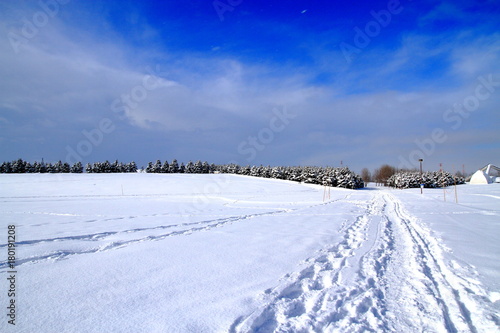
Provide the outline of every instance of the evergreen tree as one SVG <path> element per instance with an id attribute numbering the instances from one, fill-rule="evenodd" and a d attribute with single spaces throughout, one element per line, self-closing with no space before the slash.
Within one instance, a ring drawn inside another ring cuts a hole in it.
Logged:
<path id="1" fill-rule="evenodd" d="M 175 158 L 169 166 L 169 173 L 178 173 L 179 171 L 179 167 L 178 163 L 176 159 Z"/>
<path id="2" fill-rule="evenodd" d="M 272 170 L 270 166 L 268 164 L 268 166 L 263 168 L 263 172 L 262 174 L 264 178 L 271 178 L 271 170 Z"/>
<path id="3" fill-rule="evenodd" d="M 43 159 L 42 157 L 42 162 L 40 164 L 39 172 L 41 173 L 45 173 L 47 172 L 47 168 L 46 164 Z"/>
<path id="4" fill-rule="evenodd" d="M 261 176 L 260 173 L 260 168 L 256 166 L 252 166 L 250 169 L 250 176 L 256 177 L 260 177 Z"/>
<path id="5" fill-rule="evenodd" d="M 271 178 L 278 179 L 285 179 L 284 176 L 284 168 L 282 167 L 273 167 L 271 170 Z"/>
<path id="6" fill-rule="evenodd" d="M 49 162 L 50 163 L 46 163 L 46 172 L 49 173 L 55 173 L 56 171 L 56 169 L 54 165 Z"/>
<path id="7" fill-rule="evenodd" d="M 33 173 L 39 173 L 40 171 L 40 162 L 39 164 L 36 160 L 33 164 Z"/>
<path id="8" fill-rule="evenodd" d="M 5 162 L 5 166 L 4 167 L 5 173 L 13 173 L 12 168 L 11 162 Z"/>
<path id="9" fill-rule="evenodd" d="M 203 172 L 203 166 L 201 161 L 199 160 L 194 164 L 194 168 L 193 173 L 200 174 L 204 173 Z"/>
<path id="10" fill-rule="evenodd" d="M 241 167 L 240 173 L 243 175 L 247 175 L 248 177 L 251 173 L 251 167 L 248 165 L 246 166 L 242 168 Z"/>
<path id="11" fill-rule="evenodd" d="M 166 159 L 161 168 L 161 171 L 159 172 L 164 173 L 169 173 L 169 165 L 167 160 Z"/>
<path id="12" fill-rule="evenodd" d="M 153 167 L 153 172 L 156 173 L 160 173 L 161 171 L 162 164 L 160 160 L 157 160 Z"/>
<path id="13" fill-rule="evenodd" d="M 53 167 L 53 172 L 56 173 L 61 173 L 63 168 L 63 165 L 61 161 L 60 160 L 54 164 Z"/>
<path id="14" fill-rule="evenodd" d="M 18 159 L 12 163 L 12 172 L 15 173 L 25 173 L 25 163 L 22 159 Z"/>
<path id="15" fill-rule="evenodd" d="M 71 169 L 70 165 L 66 162 L 62 164 L 61 172 L 64 173 L 70 173 Z"/>
<path id="16" fill-rule="evenodd" d="M 204 161 L 206 162 L 203 162 L 202 167 L 202 172 L 203 174 L 207 174 L 210 173 L 210 164 L 209 166 L 208 162 Z"/>
<path id="17" fill-rule="evenodd" d="M 74 164 L 73 165 L 71 168 L 71 173 L 82 173 L 83 171 L 83 167 L 81 162 L 79 161 Z"/>
<path id="18" fill-rule="evenodd" d="M 110 168 L 109 172 L 113 173 L 117 173 L 121 172 L 119 168 L 119 164 L 118 160 L 115 160 L 114 162 L 110 164 Z"/>
<path id="19" fill-rule="evenodd" d="M 107 159 L 102 165 L 102 172 L 105 173 L 111 173 L 111 165 L 109 161 Z"/>
<path id="20" fill-rule="evenodd" d="M 128 166 L 127 171 L 132 173 L 136 173 L 137 171 L 137 166 L 135 162 L 136 161 L 133 161 L 128 164 Z"/>
<path id="21" fill-rule="evenodd" d="M 240 169 L 239 165 L 232 163 L 227 166 L 227 173 L 233 174 L 237 174 L 239 173 L 239 169 Z"/>
<path id="22" fill-rule="evenodd" d="M 192 161 L 190 161 L 186 164 L 185 168 L 184 173 L 194 173 L 194 165 Z"/>
<path id="23" fill-rule="evenodd" d="M 25 168 L 25 172 L 28 173 L 34 173 L 35 171 L 35 169 L 34 164 L 29 163 L 31 162 L 26 162 Z"/>

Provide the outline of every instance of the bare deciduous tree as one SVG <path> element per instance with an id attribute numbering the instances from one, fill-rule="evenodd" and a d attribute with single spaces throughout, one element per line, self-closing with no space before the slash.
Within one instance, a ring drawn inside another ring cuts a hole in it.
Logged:
<path id="1" fill-rule="evenodd" d="M 367 168 L 363 168 L 361 172 L 361 176 L 365 184 L 366 184 L 372 180 L 371 173 Z"/>
<path id="2" fill-rule="evenodd" d="M 380 167 L 380 168 L 375 170 L 374 173 L 374 179 L 377 184 L 383 184 L 385 185 L 387 181 L 392 175 L 396 173 L 396 168 L 386 164 L 385 164 Z"/>

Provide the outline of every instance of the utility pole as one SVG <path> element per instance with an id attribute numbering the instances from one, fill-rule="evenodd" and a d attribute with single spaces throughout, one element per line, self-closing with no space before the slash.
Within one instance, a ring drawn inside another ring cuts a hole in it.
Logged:
<path id="1" fill-rule="evenodd" d="M 446 203 L 446 190 L 444 184 L 444 171 L 442 167 L 442 163 L 440 163 L 440 167 L 442 179 L 442 184 L 444 196 L 444 200 Z"/>
<path id="2" fill-rule="evenodd" d="M 420 182 L 421 180 L 420 184 L 421 194 L 423 194 L 423 186 L 424 188 L 422 173 L 422 165 L 423 159 L 419 159 L 420 165 Z"/>

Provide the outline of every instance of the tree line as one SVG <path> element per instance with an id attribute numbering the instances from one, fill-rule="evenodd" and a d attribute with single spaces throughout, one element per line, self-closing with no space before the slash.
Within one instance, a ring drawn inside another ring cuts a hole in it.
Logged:
<path id="1" fill-rule="evenodd" d="M 439 171 L 423 172 L 420 175 L 420 171 L 416 169 L 398 169 L 389 165 L 385 164 L 374 170 L 373 176 L 367 168 L 364 168 L 361 173 L 361 177 L 365 183 L 372 182 L 386 186 L 398 188 L 416 188 L 423 184 L 427 188 L 431 188 L 454 185 L 455 184 L 465 184 L 465 177 L 462 173 L 458 172 L 454 175 L 445 171 Z"/>
<path id="2" fill-rule="evenodd" d="M 229 164 L 217 165 L 199 161 L 195 162 L 190 161 L 186 164 L 182 163 L 179 165 L 177 160 L 174 159 L 170 164 L 167 160 L 162 163 L 159 159 L 155 163 L 149 162 L 145 170 L 146 173 L 181 173 L 204 174 L 215 173 L 234 174 L 266 178 L 280 179 L 336 187 L 355 189 L 364 187 L 364 183 L 361 177 L 350 170 L 346 167 L 341 168 L 306 166 L 250 166 L 241 166 L 233 163 Z"/>
<path id="3" fill-rule="evenodd" d="M 87 163 L 84 170 L 88 173 L 135 173 L 138 169 L 136 163 L 133 161 L 129 163 L 125 163 L 119 162 L 117 160 L 111 163 L 107 160 L 104 162 Z"/>
<path id="4" fill-rule="evenodd" d="M 72 165 L 59 161 L 55 163 L 45 163 L 42 159 L 42 162 L 38 162 L 36 161 L 32 163 L 20 159 L 11 162 L 7 161 L 0 164 L 0 173 L 83 173 L 83 167 L 81 162 L 77 162 Z"/>
<path id="5" fill-rule="evenodd" d="M 235 164 L 227 164 L 219 165 L 198 161 L 194 162 L 190 161 L 186 164 L 180 163 L 175 159 L 170 162 L 164 161 L 149 162 L 146 168 L 138 169 L 136 162 L 124 163 L 117 161 L 111 162 L 107 161 L 103 162 L 87 163 L 84 170 L 88 173 L 133 173 L 137 172 L 156 173 L 210 174 L 217 173 L 234 174 L 294 181 L 336 187 L 355 189 L 364 187 L 363 179 L 346 167 L 337 168 L 329 167 L 303 166 L 249 166 L 242 166 Z M 21 159 L 11 162 L 5 162 L 0 165 L 0 173 L 83 173 L 82 163 L 78 162 L 71 166 L 67 163 L 58 162 L 53 164 L 41 162 L 30 163 Z"/>
<path id="6" fill-rule="evenodd" d="M 436 188 L 445 187 L 453 185 L 465 184 L 465 177 L 455 176 L 445 171 L 440 171 L 424 172 L 421 174 L 417 171 L 406 171 L 404 172 L 399 172 L 391 176 L 387 181 L 387 185 L 392 187 L 401 189 L 410 188 L 419 188 L 422 184 L 426 188 Z"/>

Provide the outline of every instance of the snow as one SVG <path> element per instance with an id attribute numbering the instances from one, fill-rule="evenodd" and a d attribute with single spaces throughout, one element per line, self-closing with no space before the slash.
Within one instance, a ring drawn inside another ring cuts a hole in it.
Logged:
<path id="1" fill-rule="evenodd" d="M 365 332 L 498 332 L 500 303 L 500 185 L 479 186 L 457 185 L 457 204 L 454 189 L 418 189 L 396 190 L 373 186 L 363 190 L 331 189 L 329 200 L 323 201 L 324 187 L 286 181 L 222 174 L 196 175 L 174 174 L 9 174 L 0 176 L 0 286 L 2 309 L 7 308 L 7 225 L 16 225 L 16 326 L 9 325 L 5 315 L 0 322 L 0 332 Z"/>

